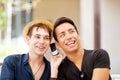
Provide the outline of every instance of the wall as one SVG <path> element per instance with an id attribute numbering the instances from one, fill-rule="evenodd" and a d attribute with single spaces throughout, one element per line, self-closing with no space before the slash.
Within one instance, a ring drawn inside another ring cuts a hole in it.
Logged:
<path id="1" fill-rule="evenodd" d="M 93 0 L 81 0 L 80 3 L 80 14 L 81 12 L 80 17 L 81 25 L 80 23 L 81 29 L 80 28 L 81 36 L 81 42 L 83 47 L 87 49 L 93 49 L 94 47 L 94 17 L 93 13 L 94 15 L 93 8 L 94 8 L 93 4 Z"/>
<path id="2" fill-rule="evenodd" d="M 63 16 L 69 17 L 69 18 L 73 19 L 78 27 L 79 27 L 80 22 L 79 19 L 80 21 L 79 17 L 80 11 L 79 4 L 79 0 L 41 0 L 41 2 L 36 4 L 36 7 L 32 10 L 34 10 L 33 13 L 33 19 L 42 19 L 40 18 L 51 20 L 54 24 L 54 22 L 56 19 L 57 18 Z"/>
<path id="3" fill-rule="evenodd" d="M 120 74 L 119 68 L 120 66 L 119 58 L 120 56 L 120 30 L 119 32 L 120 28 L 120 0 L 101 0 L 101 44 L 102 48 L 104 48 L 109 52 L 111 61 L 111 73 L 118 74 Z"/>

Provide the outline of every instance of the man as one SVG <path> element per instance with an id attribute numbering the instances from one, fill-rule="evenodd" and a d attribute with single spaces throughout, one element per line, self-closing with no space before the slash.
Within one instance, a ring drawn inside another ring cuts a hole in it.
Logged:
<path id="1" fill-rule="evenodd" d="M 28 44 L 29 48 L 29 52 L 27 53 L 21 54 L 11 55 L 5 58 L 2 66 L 1 76 L 1 80 L 49 80 L 50 74 L 50 64 L 48 60 L 44 57 L 45 52 L 48 50 L 52 37 L 52 34 L 53 26 L 49 21 L 45 20 L 35 20 L 37 21 L 32 21 L 27 25 L 24 27 L 23 32 L 23 38 L 24 38 L 26 43 Z"/>
<path id="2" fill-rule="evenodd" d="M 80 43 L 80 36 L 76 27 L 74 23 L 71 19 L 64 17 L 60 17 L 62 18 L 57 19 L 54 25 L 53 34 L 54 38 L 56 42 L 57 46 L 63 50 L 66 56 L 62 61 L 63 56 L 60 53 L 62 52 L 59 52 L 59 54 L 55 56 L 51 56 L 51 80 L 84 80 L 111 80 L 111 78 L 109 74 L 110 72 L 110 62 L 108 54 L 105 50 L 101 49 L 93 50 L 89 50 L 83 49 Z"/>

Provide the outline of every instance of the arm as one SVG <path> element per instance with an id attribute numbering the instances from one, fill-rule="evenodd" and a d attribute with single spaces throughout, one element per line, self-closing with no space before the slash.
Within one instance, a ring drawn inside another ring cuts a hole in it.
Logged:
<path id="1" fill-rule="evenodd" d="M 55 56 L 54 57 L 51 53 L 50 63 L 51 67 L 51 78 L 57 78 L 58 72 L 58 68 L 63 58 L 63 56 L 59 51 L 59 54 Z M 56 79 L 52 79 L 50 80 L 54 80 Z"/>
<path id="2" fill-rule="evenodd" d="M 110 74 L 110 61 L 108 53 L 104 50 L 102 49 L 98 49 L 100 50 L 97 50 L 95 55 L 93 56 L 96 56 L 94 60 L 94 67 L 93 71 L 92 80 L 109 80 Z"/>
<path id="3" fill-rule="evenodd" d="M 11 62 L 11 61 L 10 57 L 7 57 L 4 61 L 2 65 L 1 71 L 1 75 L 0 80 L 14 80 L 14 68 Z"/>
<path id="4" fill-rule="evenodd" d="M 110 72 L 108 68 L 95 68 L 93 71 L 93 73 L 92 80 L 109 80 L 109 72 Z"/>

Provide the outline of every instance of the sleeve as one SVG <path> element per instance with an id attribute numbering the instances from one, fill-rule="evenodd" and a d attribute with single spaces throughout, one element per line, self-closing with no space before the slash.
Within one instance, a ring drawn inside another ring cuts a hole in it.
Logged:
<path id="1" fill-rule="evenodd" d="M 14 67 L 13 63 L 14 63 L 12 60 L 12 58 L 13 57 L 9 56 L 5 58 L 4 61 L 2 65 L 1 72 L 1 78 L 0 76 L 1 79 L 0 80 L 14 80 Z"/>
<path id="2" fill-rule="evenodd" d="M 96 50 L 93 57 L 94 61 L 94 68 L 109 68 L 110 70 L 110 61 L 108 53 L 104 50 L 103 49 L 99 49 L 97 50 Z"/>

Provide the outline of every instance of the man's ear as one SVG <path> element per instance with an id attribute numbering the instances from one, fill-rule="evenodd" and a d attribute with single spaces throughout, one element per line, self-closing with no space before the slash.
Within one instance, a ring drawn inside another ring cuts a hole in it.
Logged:
<path id="1" fill-rule="evenodd" d="M 55 41 L 55 43 L 58 49 L 59 48 L 60 48 L 59 42 Z"/>
<path id="2" fill-rule="evenodd" d="M 28 45 L 29 45 L 30 37 L 28 35 L 25 39 L 25 41 L 27 44 Z"/>

